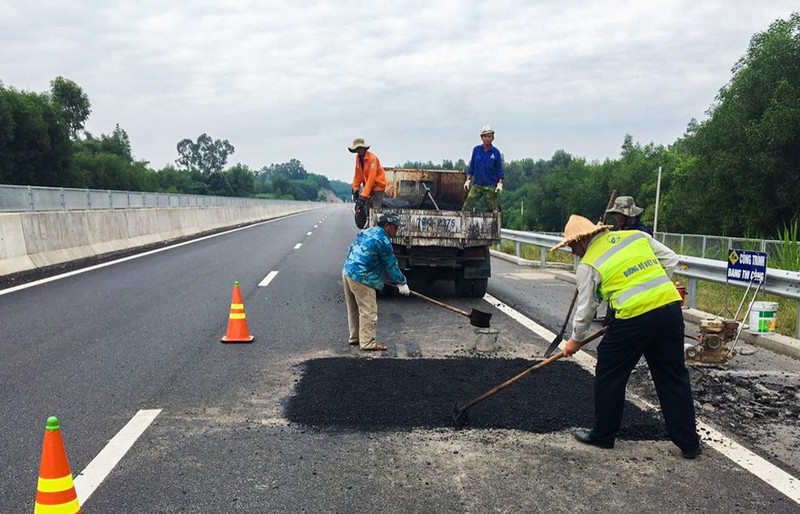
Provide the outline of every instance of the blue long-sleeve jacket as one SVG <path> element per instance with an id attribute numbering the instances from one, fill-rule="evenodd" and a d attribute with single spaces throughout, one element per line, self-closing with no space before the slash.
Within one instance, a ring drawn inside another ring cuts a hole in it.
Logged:
<path id="1" fill-rule="evenodd" d="M 501 152 L 496 147 L 492 146 L 489 152 L 484 151 L 482 145 L 477 145 L 473 150 L 468 171 L 468 175 L 472 177 L 474 185 L 487 186 L 495 187 L 499 180 L 504 179 L 504 170 Z"/>
<path id="2" fill-rule="evenodd" d="M 351 245 L 343 269 L 343 274 L 353 280 L 370 286 L 379 291 L 383 290 L 384 278 L 387 275 L 391 282 L 402 284 L 406 284 L 406 278 L 399 268 L 397 260 L 393 252 L 390 239 L 383 228 L 377 226 L 360 231 Z"/>

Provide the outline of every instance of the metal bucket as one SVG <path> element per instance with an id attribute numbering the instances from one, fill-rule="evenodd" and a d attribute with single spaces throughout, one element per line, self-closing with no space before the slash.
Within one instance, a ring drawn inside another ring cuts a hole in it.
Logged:
<path id="1" fill-rule="evenodd" d="M 490 328 L 475 329 L 477 336 L 475 347 L 475 350 L 482 353 L 489 353 L 497 351 L 497 341 L 499 333 L 499 330 Z"/>

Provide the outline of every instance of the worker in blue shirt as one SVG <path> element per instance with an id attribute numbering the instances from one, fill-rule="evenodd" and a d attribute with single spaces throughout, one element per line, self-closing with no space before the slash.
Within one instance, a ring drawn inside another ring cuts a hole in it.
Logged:
<path id="1" fill-rule="evenodd" d="M 385 277 L 397 285 L 400 293 L 408 297 L 410 293 L 406 278 L 399 268 L 397 260 L 394 254 L 390 238 L 396 236 L 398 229 L 402 224 L 398 215 L 390 211 L 382 214 L 378 219 L 377 226 L 360 231 L 351 245 L 342 272 L 342 278 L 348 314 L 349 344 L 354 345 L 358 344 L 361 351 L 383 351 L 388 348 L 376 342 L 377 306 L 377 291 L 383 290 Z"/>
<path id="2" fill-rule="evenodd" d="M 498 209 L 497 195 L 502 192 L 503 186 L 504 172 L 502 156 L 499 150 L 493 146 L 494 136 L 494 131 L 491 126 L 485 124 L 480 133 L 482 144 L 473 148 L 472 154 L 464 187 L 468 194 L 463 206 L 462 210 L 471 212 L 482 197 L 484 199 L 486 212 L 494 211 Z"/>

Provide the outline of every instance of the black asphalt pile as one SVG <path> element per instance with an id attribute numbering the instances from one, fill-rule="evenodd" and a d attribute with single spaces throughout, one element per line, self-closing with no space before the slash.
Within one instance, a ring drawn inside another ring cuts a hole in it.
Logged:
<path id="1" fill-rule="evenodd" d="M 465 358 L 443 359 L 341 358 L 312 359 L 301 365 L 302 376 L 286 406 L 286 417 L 292 422 L 325 430 L 378 431 L 399 431 L 415 429 L 455 428 L 452 416 L 455 403 L 461 406 L 539 362 L 520 359 L 485 359 Z M 577 427 L 591 427 L 593 419 L 593 377 L 579 366 L 569 361 L 558 361 L 537 371 L 469 410 L 464 427 L 469 428 L 514 429 L 537 433 L 551 433 Z M 619 438 L 631 440 L 649 440 L 666 439 L 660 414 L 647 413 L 628 402 Z"/>

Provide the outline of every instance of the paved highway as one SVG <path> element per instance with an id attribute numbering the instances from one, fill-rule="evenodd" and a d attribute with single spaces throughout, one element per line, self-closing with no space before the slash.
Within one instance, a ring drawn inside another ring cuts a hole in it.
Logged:
<path id="1" fill-rule="evenodd" d="M 71 276 L 12 291 L 0 291 L 0 391 L 0 512 L 32 512 L 46 417 L 58 415 L 83 512 L 327 512 L 800 512 L 795 451 L 787 446 L 781 459 L 762 448 L 727 450 L 726 427 L 708 426 L 705 454 L 687 462 L 664 436 L 660 414 L 641 402 L 628 404 L 621 440 L 612 452 L 583 446 L 573 440 L 570 429 L 591 424 L 591 355 L 556 362 L 474 408 L 464 429 L 454 430 L 450 417 L 454 401 L 462 404 L 534 364 L 561 323 L 574 286 L 545 273 L 496 260 L 486 300 L 454 298 L 443 285 L 411 287 L 468 311 L 473 307 L 493 313 L 492 326 L 500 331 L 497 351 L 486 354 L 473 351 L 477 336 L 468 319 L 415 298 L 389 297 L 379 300 L 378 340 L 391 348 L 384 354 L 361 353 L 348 346 L 340 271 L 348 246 L 356 232 L 350 210 L 336 205 L 207 238 Z M 250 332 L 257 337 L 252 344 L 223 345 L 233 282 L 240 281 Z"/>

